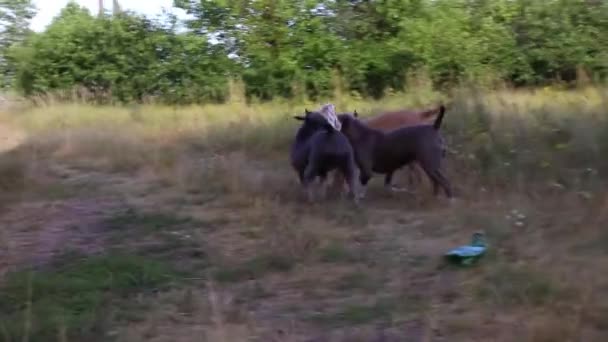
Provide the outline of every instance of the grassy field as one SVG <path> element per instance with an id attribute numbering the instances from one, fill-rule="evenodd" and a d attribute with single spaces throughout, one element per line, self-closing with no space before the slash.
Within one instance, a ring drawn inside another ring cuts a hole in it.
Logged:
<path id="1" fill-rule="evenodd" d="M 606 183 L 608 172 L 608 90 L 601 87 L 566 91 L 547 89 L 486 92 L 464 88 L 447 96 L 428 91 L 411 94 L 396 94 L 374 102 L 342 97 L 334 102 L 338 110 L 372 114 L 381 109 L 429 107 L 444 99 L 449 106 L 442 129 L 449 146 L 445 167 L 459 199 L 453 203 L 433 197 L 426 177 L 415 195 L 387 193 L 376 175 L 360 209 L 337 194 L 321 203 L 307 204 L 288 161 L 288 148 L 298 124 L 291 116 L 322 103 L 294 104 L 286 102 L 248 105 L 237 99 L 226 105 L 179 107 L 144 105 L 106 107 L 49 101 L 6 106 L 0 117 L 0 341 L 567 341 L 606 341 L 608 337 L 608 248 Z M 450 248 L 469 242 L 474 231 L 485 231 L 490 246 L 489 253 L 475 268 L 461 269 L 444 266 L 440 256 Z M 395 180 L 405 185 L 404 171 Z"/>

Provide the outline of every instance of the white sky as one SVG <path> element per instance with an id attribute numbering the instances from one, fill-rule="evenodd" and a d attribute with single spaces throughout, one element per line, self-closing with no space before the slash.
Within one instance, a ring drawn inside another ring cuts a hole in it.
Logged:
<path id="1" fill-rule="evenodd" d="M 36 15 L 31 22 L 31 29 L 38 32 L 42 31 L 61 10 L 68 4 L 69 0 L 33 0 L 34 3 L 38 10 Z M 171 9 L 173 0 L 118 0 L 122 9 L 135 11 L 151 17 L 161 13 L 163 8 Z M 98 13 L 98 0 L 75 0 L 79 5 L 87 7 L 92 14 Z M 111 10 L 113 1 L 111 0 L 104 0 L 104 6 L 107 10 Z M 180 14 L 184 12 L 173 9 L 173 13 Z"/>

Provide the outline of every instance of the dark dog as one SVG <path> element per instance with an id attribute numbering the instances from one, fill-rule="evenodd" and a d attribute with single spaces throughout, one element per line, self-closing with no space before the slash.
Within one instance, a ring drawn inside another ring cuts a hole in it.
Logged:
<path id="1" fill-rule="evenodd" d="M 385 186 L 391 187 L 393 173 L 402 167 L 416 161 L 423 169 L 433 184 L 434 194 L 438 195 L 440 185 L 448 198 L 452 197 L 451 185 L 441 170 L 441 162 L 444 152 L 443 139 L 438 132 L 446 109 L 442 105 L 439 114 L 432 125 L 421 125 L 399 128 L 386 133 L 369 127 L 352 115 L 348 114 L 340 114 L 338 117 L 342 125 L 341 131 L 347 136 L 355 151 L 355 158 L 360 170 L 360 180 L 364 189 L 374 173 L 385 174 Z"/>
<path id="2" fill-rule="evenodd" d="M 441 105 L 435 108 L 423 110 L 401 110 L 384 112 L 372 117 L 360 118 L 356 110 L 352 114 L 361 121 L 368 127 L 382 131 L 386 133 L 399 128 L 425 124 L 432 124 L 443 108 Z M 414 179 L 415 177 L 420 183 L 421 179 L 420 168 L 417 162 L 413 162 L 409 164 L 410 171 L 408 175 L 409 189 L 402 189 L 395 187 L 390 187 L 394 191 L 403 191 L 413 193 Z M 337 189 L 340 185 L 345 184 L 344 180 L 339 173 L 335 172 L 333 188 Z M 443 146 L 445 144 L 441 136 Z M 445 147 L 443 154 L 445 157 Z"/>
<path id="3" fill-rule="evenodd" d="M 351 195 L 357 203 L 356 180 L 359 173 L 355 162 L 353 149 L 346 136 L 336 129 L 318 112 L 310 112 L 306 109 L 305 116 L 294 116 L 295 119 L 303 121 L 303 125 L 299 128 L 291 148 L 291 163 L 298 175 L 300 182 L 308 192 L 308 200 L 312 201 L 313 197 L 310 185 L 316 177 L 320 178 L 323 188 L 329 172 L 336 169 L 343 174 L 348 184 Z"/>

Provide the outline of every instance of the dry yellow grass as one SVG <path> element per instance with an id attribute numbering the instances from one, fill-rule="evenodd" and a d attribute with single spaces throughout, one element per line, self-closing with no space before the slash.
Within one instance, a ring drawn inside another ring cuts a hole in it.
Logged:
<path id="1" fill-rule="evenodd" d="M 366 116 L 380 109 L 432 106 L 443 97 L 449 104 L 443 129 L 451 150 L 445 165 L 461 199 L 452 205 L 432 197 L 427 180 L 414 196 L 386 193 L 381 186 L 373 186 L 360 209 L 338 196 L 314 205 L 305 204 L 287 159 L 289 144 L 297 126 L 291 115 L 320 104 L 275 103 L 247 105 L 240 100 L 228 105 L 173 107 L 151 105 L 100 107 L 77 103 L 24 106 L 3 115 L 0 122 L 25 138 L 0 154 L 0 218 L 2 254 L 2 270 L 23 268 L 32 264 L 61 273 L 55 264 L 76 258 L 60 255 L 76 250 L 80 253 L 134 253 L 152 261 L 160 259 L 181 273 L 155 292 L 143 287 L 126 295 L 112 287 L 101 301 L 113 303 L 111 311 L 94 308 L 92 316 L 74 316 L 58 321 L 40 306 L 69 310 L 74 303 L 54 298 L 53 291 L 36 288 L 42 294 L 31 303 L 32 321 L 25 332 L 20 306 L 0 294 L 0 339 L 40 341 L 55 335 L 61 340 L 78 340 L 96 333 L 123 341 L 364 341 L 582 341 L 604 341 L 608 336 L 608 301 L 601 295 L 608 285 L 605 274 L 608 237 L 602 228 L 607 223 L 606 162 L 601 157 L 608 148 L 607 89 L 590 88 L 566 91 L 552 89 L 482 92 L 459 90 L 448 98 L 435 93 L 396 94 L 375 103 L 344 97 L 335 102 L 339 111 L 355 110 Z M 449 248 L 468 242 L 473 231 L 486 231 L 491 251 L 478 267 L 462 271 L 443 267 L 438 258 Z M 18 299 L 19 289 L 8 286 L 3 292 Z M 83 270 L 82 279 L 93 274 L 105 282 L 105 275 Z M 14 278 L 9 272 L 3 282 Z"/>

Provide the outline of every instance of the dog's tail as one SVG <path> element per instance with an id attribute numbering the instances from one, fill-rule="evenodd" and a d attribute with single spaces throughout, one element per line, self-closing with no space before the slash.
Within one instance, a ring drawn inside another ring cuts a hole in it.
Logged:
<path id="1" fill-rule="evenodd" d="M 445 107 L 442 103 L 439 108 L 439 113 L 435 121 L 434 120 L 433 126 L 435 130 L 439 130 L 440 127 L 445 113 Z"/>

